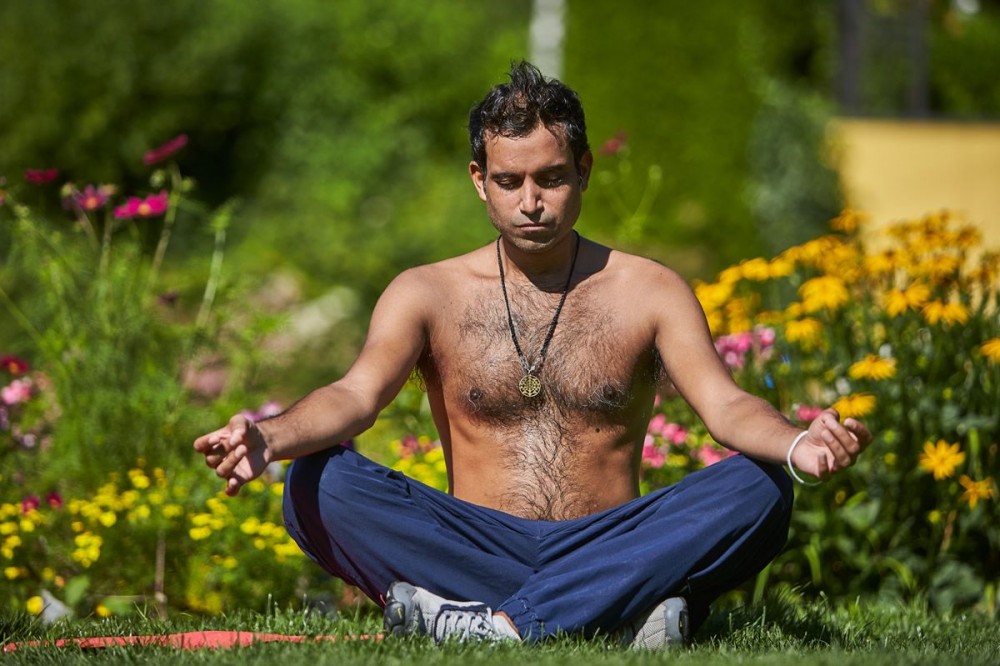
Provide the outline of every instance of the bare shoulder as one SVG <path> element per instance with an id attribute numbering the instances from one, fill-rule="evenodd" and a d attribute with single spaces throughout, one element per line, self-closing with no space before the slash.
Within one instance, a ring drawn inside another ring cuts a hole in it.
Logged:
<path id="1" fill-rule="evenodd" d="M 616 250 L 608 250 L 606 271 L 614 284 L 616 290 L 623 296 L 646 302 L 667 298 L 672 299 L 679 298 L 684 299 L 692 292 L 686 280 L 675 271 L 660 263 L 650 259 Z"/>

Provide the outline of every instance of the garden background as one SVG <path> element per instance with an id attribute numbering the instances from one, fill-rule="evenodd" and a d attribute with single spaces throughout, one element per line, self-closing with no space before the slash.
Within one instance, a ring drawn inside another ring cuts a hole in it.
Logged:
<path id="1" fill-rule="evenodd" d="M 189 448 L 192 440 L 243 408 L 263 417 L 342 373 L 359 348 L 373 301 L 398 270 L 472 249 L 494 236 L 467 181 L 466 111 L 519 57 L 538 57 L 581 93 L 597 169 L 579 228 L 588 237 L 665 262 L 691 280 L 711 322 L 719 350 L 740 382 L 803 423 L 825 405 L 864 418 L 878 435 L 858 466 L 819 488 L 800 487 L 789 547 L 760 578 L 728 597 L 737 604 L 777 592 L 788 598 L 894 598 L 996 615 L 1000 544 L 996 480 L 1000 393 L 997 253 L 982 242 L 982 226 L 997 223 L 948 211 L 955 201 L 907 219 L 875 219 L 848 210 L 830 123 L 843 118 L 913 118 L 981 123 L 1000 116 L 1000 97 L 990 65 L 1000 54 L 1000 3 L 983 0 L 746 1 L 741 3 L 514 1 L 499 3 L 287 0 L 279 4 L 185 1 L 21 0 L 0 4 L 0 162 L 0 557 L 3 613 L 38 613 L 64 605 L 80 617 L 136 613 L 208 613 L 306 604 L 340 607 L 359 600 L 304 559 L 280 527 L 281 466 L 231 501 Z M 425 481 L 443 485 L 442 461 L 421 389 L 413 384 L 355 446 Z M 727 454 L 665 386 L 643 448 L 643 488 L 656 487 Z M 538 12 L 562 8 L 558 25 L 537 20 Z"/>

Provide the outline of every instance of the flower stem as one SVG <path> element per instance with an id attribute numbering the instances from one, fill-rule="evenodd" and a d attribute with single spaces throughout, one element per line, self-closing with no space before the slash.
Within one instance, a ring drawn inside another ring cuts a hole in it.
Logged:
<path id="1" fill-rule="evenodd" d="M 153 289 L 169 243 L 173 226 L 176 220 L 177 211 L 180 201 L 180 195 L 182 182 L 180 171 L 175 161 L 171 166 L 171 177 L 172 185 L 169 199 L 169 203 L 151 267 L 146 290 L 147 294 Z"/>

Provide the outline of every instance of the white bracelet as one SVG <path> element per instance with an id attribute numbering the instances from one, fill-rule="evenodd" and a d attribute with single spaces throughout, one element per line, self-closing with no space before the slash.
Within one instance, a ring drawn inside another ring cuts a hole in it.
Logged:
<path id="1" fill-rule="evenodd" d="M 820 485 L 820 481 L 811 482 L 807 482 L 798 475 L 792 462 L 792 453 L 796 447 L 808 433 L 808 431 L 801 431 L 793 441 L 787 453 L 787 466 L 791 475 L 794 480 L 803 485 L 810 486 Z"/>

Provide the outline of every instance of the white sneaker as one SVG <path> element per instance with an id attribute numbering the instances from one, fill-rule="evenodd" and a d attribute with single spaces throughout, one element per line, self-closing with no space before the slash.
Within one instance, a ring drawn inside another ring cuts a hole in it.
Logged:
<path id="1" fill-rule="evenodd" d="M 437 644 L 452 639 L 462 641 L 470 640 L 493 642 L 507 640 L 521 640 L 516 631 L 505 619 L 494 619 L 492 609 L 480 602 L 461 602 L 444 599 L 424 589 L 398 580 L 392 584 L 387 592 L 383 618 L 386 634 L 401 634 L 432 635 Z"/>
<path id="2" fill-rule="evenodd" d="M 671 647 L 683 646 L 689 640 L 688 610 L 686 600 L 680 597 L 671 597 L 658 604 L 648 615 L 642 616 L 616 632 L 622 644 L 634 649 L 658 650 Z"/>

